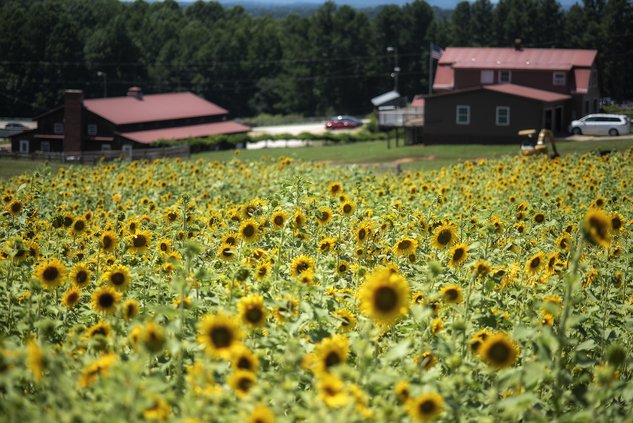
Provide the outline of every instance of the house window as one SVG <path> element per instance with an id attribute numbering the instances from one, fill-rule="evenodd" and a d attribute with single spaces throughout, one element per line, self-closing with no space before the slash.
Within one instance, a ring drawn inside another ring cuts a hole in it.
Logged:
<path id="1" fill-rule="evenodd" d="M 505 106 L 500 106 L 496 107 L 496 125 L 499 126 L 508 126 L 510 122 L 510 108 Z"/>
<path id="2" fill-rule="evenodd" d="M 50 151 L 50 142 L 46 141 L 42 141 L 40 145 L 40 149 L 42 152 L 49 153 Z"/>
<path id="3" fill-rule="evenodd" d="M 59 123 L 59 122 L 54 124 L 54 133 L 57 134 L 62 134 L 64 131 L 63 123 Z"/>
<path id="4" fill-rule="evenodd" d="M 28 153 L 29 151 L 29 140 L 20 140 L 19 143 L 19 152 L 22 153 Z"/>
<path id="5" fill-rule="evenodd" d="M 504 71 L 499 71 L 498 78 L 498 82 L 501 83 L 511 83 L 511 72 L 507 70 L 502 70 Z"/>
<path id="6" fill-rule="evenodd" d="M 566 85 L 566 76 L 564 72 L 554 72 L 553 75 L 553 85 L 559 86 L 563 86 Z"/>
<path id="7" fill-rule="evenodd" d="M 96 136 L 97 134 L 97 125 L 95 124 L 88 124 L 87 128 L 87 132 L 89 136 Z"/>
<path id="8" fill-rule="evenodd" d="M 482 70 L 481 73 L 481 84 L 493 84 L 494 82 L 494 71 L 492 70 Z"/>
<path id="9" fill-rule="evenodd" d="M 464 105 L 458 105 L 456 109 L 456 124 L 461 125 L 469 125 L 470 123 L 470 106 Z"/>
<path id="10" fill-rule="evenodd" d="M 101 145 L 101 150 L 104 151 L 110 151 L 111 149 L 111 145 L 109 144 L 105 144 L 105 143 Z"/>

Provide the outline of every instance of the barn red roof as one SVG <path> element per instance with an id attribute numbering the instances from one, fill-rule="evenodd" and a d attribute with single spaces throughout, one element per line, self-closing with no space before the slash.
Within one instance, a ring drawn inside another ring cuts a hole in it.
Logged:
<path id="1" fill-rule="evenodd" d="M 131 96 L 84 100 L 84 106 L 90 111 L 117 125 L 146 122 L 180 119 L 195 117 L 227 114 L 228 111 L 189 92 L 146 95 L 138 97 Z"/>
<path id="2" fill-rule="evenodd" d="M 438 66 L 449 65 L 454 68 L 514 69 L 537 70 L 569 70 L 575 67 L 591 67 L 597 55 L 597 50 L 561 49 L 537 49 L 527 48 L 520 50 L 513 48 L 481 48 L 459 47 L 450 47 L 445 49 L 439 61 Z"/>
<path id="3" fill-rule="evenodd" d="M 497 85 L 488 85 L 481 87 L 485 90 L 493 91 L 502 93 L 531 99 L 549 103 L 552 102 L 561 101 L 571 99 L 571 96 L 564 94 L 553 92 L 512 84 L 499 84 Z"/>
<path id="4" fill-rule="evenodd" d="M 140 143 L 147 144 L 162 140 L 173 140 L 184 139 L 192 137 L 203 137 L 211 135 L 222 134 L 241 133 L 249 131 L 250 127 L 231 121 L 220 122 L 179 127 L 160 129 L 120 133 L 121 136 Z"/>

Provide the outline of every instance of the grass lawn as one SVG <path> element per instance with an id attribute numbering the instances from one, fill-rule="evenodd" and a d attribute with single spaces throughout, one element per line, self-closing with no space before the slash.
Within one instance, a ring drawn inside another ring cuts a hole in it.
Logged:
<path id="1" fill-rule="evenodd" d="M 338 145 L 334 144 L 321 147 L 285 148 L 275 148 L 252 150 L 240 150 L 240 160 L 255 160 L 265 157 L 277 158 L 283 156 L 306 160 L 329 161 L 336 163 L 383 164 L 386 171 L 399 163 L 404 170 L 414 170 L 435 169 L 461 161 L 485 158 L 497 158 L 502 156 L 519 154 L 519 142 L 515 145 L 442 145 L 424 146 L 420 145 L 393 147 L 387 149 L 386 141 L 372 141 Z M 623 138 L 615 140 L 577 141 L 557 141 L 557 147 L 560 154 L 581 153 L 599 150 L 622 150 L 633 147 L 633 138 Z M 0 159 L 0 176 L 5 178 L 35 170 L 45 162 L 4 159 Z M 194 154 L 191 158 L 198 159 L 225 161 L 235 157 L 235 150 Z M 51 167 L 56 168 L 63 165 L 51 162 Z"/>

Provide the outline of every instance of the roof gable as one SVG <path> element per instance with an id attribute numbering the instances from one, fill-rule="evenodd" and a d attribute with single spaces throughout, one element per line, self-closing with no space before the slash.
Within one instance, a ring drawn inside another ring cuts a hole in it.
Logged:
<path id="1" fill-rule="evenodd" d="M 146 122 L 182 119 L 196 117 L 227 114 L 228 111 L 189 92 L 145 95 L 140 98 L 131 96 L 84 100 L 84 105 L 87 110 L 117 125 Z"/>
<path id="2" fill-rule="evenodd" d="M 513 84 L 498 84 L 496 85 L 490 85 L 471 87 L 463 89 L 444 92 L 435 94 L 430 98 L 459 95 L 471 92 L 479 92 L 483 93 L 487 91 L 497 92 L 502 94 L 516 96 L 528 99 L 549 103 L 567 100 L 573 98 L 569 95 L 547 91 L 524 86 Z"/>
<path id="3" fill-rule="evenodd" d="M 575 67 L 591 67 L 596 59 L 597 50 L 563 49 L 537 49 L 527 48 L 519 50 L 512 48 L 482 48 L 460 47 L 447 47 L 439 61 L 439 66 L 448 65 L 454 68 L 487 69 L 497 69 L 554 70 L 569 70 Z"/>

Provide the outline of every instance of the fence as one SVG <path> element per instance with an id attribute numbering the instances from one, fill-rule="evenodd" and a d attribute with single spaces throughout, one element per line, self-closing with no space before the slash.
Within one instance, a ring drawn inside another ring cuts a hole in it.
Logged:
<path id="1" fill-rule="evenodd" d="M 380 110 L 378 113 L 378 125 L 381 127 L 422 127 L 424 124 L 424 109 L 420 108 L 414 108 L 411 107 L 407 108 L 403 108 L 391 110 Z"/>
<path id="2" fill-rule="evenodd" d="M 125 160 L 141 160 L 145 159 L 150 160 L 167 157 L 190 157 L 189 145 L 181 145 L 183 146 L 165 147 L 160 147 L 140 149 L 120 150 L 87 151 L 77 152 L 38 152 L 30 153 L 8 152 L 4 151 L 0 152 L 0 158 L 10 158 L 20 160 L 43 160 L 51 162 L 85 164 L 95 164 L 101 161 L 109 161 L 118 159 Z"/>

